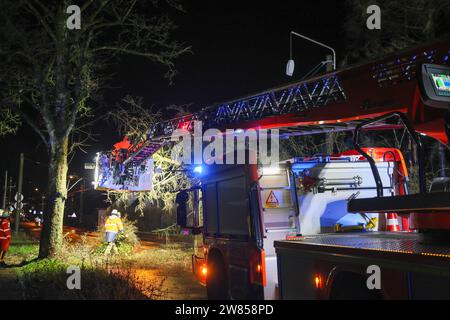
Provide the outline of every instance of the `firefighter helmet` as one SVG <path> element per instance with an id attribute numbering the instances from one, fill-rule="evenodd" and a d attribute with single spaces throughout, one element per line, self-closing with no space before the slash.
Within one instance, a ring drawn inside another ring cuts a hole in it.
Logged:
<path id="1" fill-rule="evenodd" d="M 111 213 L 111 215 L 120 217 L 120 213 L 117 209 L 113 209 Z"/>

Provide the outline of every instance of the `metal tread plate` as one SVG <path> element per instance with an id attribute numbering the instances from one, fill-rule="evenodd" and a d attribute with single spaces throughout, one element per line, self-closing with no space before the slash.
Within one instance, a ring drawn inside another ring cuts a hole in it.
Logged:
<path id="1" fill-rule="evenodd" d="M 300 239 L 293 240 L 277 241 L 275 245 L 276 248 L 294 248 L 299 245 L 322 247 L 329 247 L 359 250 L 363 250 L 392 253 L 398 253 L 408 255 L 414 255 L 443 258 L 450 259 L 450 245 L 437 245 L 425 244 L 421 235 L 415 233 L 387 232 L 369 232 L 365 233 L 339 234 L 327 234 L 310 236 L 306 236 Z"/>

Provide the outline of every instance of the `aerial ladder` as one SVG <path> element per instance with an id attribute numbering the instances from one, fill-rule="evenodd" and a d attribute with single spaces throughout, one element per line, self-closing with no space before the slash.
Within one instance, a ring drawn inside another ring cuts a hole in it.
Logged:
<path id="1" fill-rule="evenodd" d="M 132 177 L 133 169 L 140 166 L 162 147 L 171 142 L 171 136 L 177 128 L 193 132 L 195 121 L 202 121 L 203 131 L 210 128 L 227 129 L 279 129 L 282 137 L 359 129 L 379 129 L 400 128 L 404 121 L 419 134 L 430 136 L 444 144 L 448 144 L 449 116 L 449 106 L 445 101 L 432 103 L 424 85 L 421 67 L 433 65 L 449 66 L 450 47 L 448 40 L 419 48 L 407 50 L 379 61 L 353 66 L 298 82 L 275 88 L 237 99 L 205 107 L 194 113 L 171 119 L 158 122 L 149 126 L 145 141 L 119 143 L 120 149 L 114 150 L 116 159 L 120 150 L 125 152 L 121 161 L 124 180 L 137 179 L 138 175 Z M 123 183 L 108 187 L 99 182 L 97 188 L 127 190 Z M 401 115 L 398 122 L 389 115 L 395 113 Z"/>
<path id="2" fill-rule="evenodd" d="M 193 132 L 195 121 L 202 121 L 203 131 L 210 128 L 227 129 L 279 129 L 281 137 L 341 131 L 354 131 L 354 139 L 355 149 L 368 159 L 372 167 L 378 190 L 378 198 L 383 196 L 381 184 L 374 162 L 357 144 L 361 130 L 379 130 L 400 128 L 405 127 L 417 147 L 420 171 L 420 194 L 400 197 L 383 197 L 382 202 L 377 199 L 356 199 L 349 202 L 349 209 L 362 212 L 391 209 L 406 212 L 429 209 L 430 203 L 433 203 L 433 210 L 449 210 L 450 204 L 440 202 L 443 197 L 438 193 L 427 193 L 423 161 L 423 150 L 420 135 L 425 135 L 435 139 L 445 145 L 449 145 L 450 75 L 450 44 L 448 40 L 404 51 L 378 61 L 356 65 L 298 82 L 275 88 L 230 101 L 205 107 L 194 113 L 171 119 L 158 122 L 150 125 L 144 141 L 118 143 L 111 155 L 100 154 L 97 160 L 97 189 L 111 189 L 121 191 L 144 191 L 152 183 L 139 185 L 142 177 L 150 167 L 147 163 L 158 150 L 171 142 L 171 136 L 178 128 Z M 105 175 L 111 176 L 120 173 L 115 183 L 106 183 Z M 422 207 L 411 207 L 411 203 L 423 203 Z M 151 179 L 151 175 L 147 175 L 147 179 Z M 450 199 L 447 195 L 443 199 Z"/>

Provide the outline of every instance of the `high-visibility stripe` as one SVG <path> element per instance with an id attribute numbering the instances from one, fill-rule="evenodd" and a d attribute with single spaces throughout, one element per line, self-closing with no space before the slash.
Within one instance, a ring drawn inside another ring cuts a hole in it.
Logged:
<path id="1" fill-rule="evenodd" d="M 118 233 L 118 232 L 123 230 L 123 226 L 121 221 L 120 218 L 108 218 L 105 223 L 105 231 L 107 232 L 111 232 Z"/>

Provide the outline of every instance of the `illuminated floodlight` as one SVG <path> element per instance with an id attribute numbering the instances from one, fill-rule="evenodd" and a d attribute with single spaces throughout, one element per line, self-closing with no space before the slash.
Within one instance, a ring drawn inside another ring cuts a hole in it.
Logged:
<path id="1" fill-rule="evenodd" d="M 100 153 L 96 153 L 95 162 L 94 179 L 93 183 L 94 189 L 96 189 L 98 188 L 99 178 L 99 168 L 100 162 L 99 164 Z"/>
<path id="2" fill-rule="evenodd" d="M 265 167 L 262 169 L 263 175 L 276 175 L 280 173 L 281 171 L 282 170 L 278 167 Z"/>

